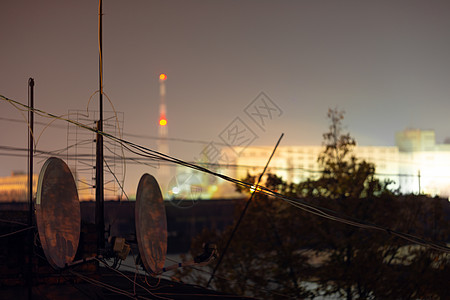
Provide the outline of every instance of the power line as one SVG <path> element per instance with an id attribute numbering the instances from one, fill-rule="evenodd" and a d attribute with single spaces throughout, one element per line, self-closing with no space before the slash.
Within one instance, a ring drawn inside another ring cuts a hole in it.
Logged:
<path id="1" fill-rule="evenodd" d="M 127 133 L 121 133 L 125 136 L 149 139 L 160 140 L 162 139 L 170 141 L 190 143 L 206 145 L 212 142 L 211 141 L 197 140 L 181 138 L 161 138 L 157 136 L 143 135 Z M 271 169 L 286 171 L 296 171 L 298 170 L 307 173 L 323 173 L 323 171 L 321 170 L 310 169 L 301 167 L 271 167 Z M 223 168 L 225 167 L 230 168 L 245 168 L 250 169 L 263 168 L 263 166 L 259 166 L 238 164 L 216 164 L 212 163 L 208 166 L 215 166 Z M 393 173 L 375 173 L 374 176 L 391 177 L 417 177 L 417 174 Z M 419 165 L 419 163 L 412 161 L 399 160 L 387 159 L 381 159 L 387 162 L 393 162 L 402 164 L 415 165 Z M 422 177 L 431 178 L 450 178 L 450 175 L 447 176 L 443 175 L 421 175 Z M 14 122 L 27 123 L 26 121 L 17 119 L 7 118 L 0 118 L 0 120 L 5 120 Z M 220 146 L 229 147 L 229 145 L 224 143 L 220 143 L 214 142 L 214 144 Z M 68 150 L 67 149 L 76 145 L 72 145 L 67 147 L 59 150 L 61 151 Z M 264 149 L 268 146 L 253 146 L 256 148 Z M 41 122 L 35 122 L 35 124 L 48 125 L 48 124 Z M 52 127 L 67 128 L 64 126 L 52 125 Z M 290 150 L 283 150 L 286 152 L 291 153 L 296 151 Z M 0 154 L 4 156 L 14 156 L 16 155 L 4 154 Z M 319 147 L 318 145 L 313 147 Z M 369 157 L 367 161 L 370 161 Z"/>
<path id="2" fill-rule="evenodd" d="M 280 297 L 290 298 L 292 297 L 272 290 L 251 284 L 247 282 L 242 283 L 248 287 L 249 287 L 254 290 L 263 291 L 270 294 Z M 197 271 L 202 272 L 209 275 L 212 275 L 212 272 L 208 271 L 203 268 L 191 267 L 191 269 L 193 269 Z M 223 280 L 231 282 L 236 282 L 237 280 L 230 279 L 220 275 L 217 275 L 216 273 L 215 277 L 220 279 Z M 175 260 L 168 257 L 166 258 L 171 261 L 177 263 L 181 263 L 176 260 Z"/>
<path id="3" fill-rule="evenodd" d="M 210 284 L 213 279 L 215 274 L 219 267 L 225 255 L 236 232 L 239 227 L 248 208 L 255 194 L 256 193 L 252 193 L 240 215 L 240 216 L 233 229 L 228 239 L 224 249 L 223 252 L 219 258 L 219 260 L 214 269 L 207 283 L 206 287 L 209 287 Z M 274 155 L 284 135 L 283 133 L 278 140 L 269 158 L 254 187 L 255 191 L 257 190 L 262 178 L 266 171 L 270 162 Z"/>
<path id="4" fill-rule="evenodd" d="M 395 235 L 401 238 L 436 250 L 450 253 L 450 248 L 434 242 L 428 241 L 416 236 L 394 230 L 381 226 L 345 216 L 338 212 L 307 203 L 303 200 L 299 198 L 289 197 L 278 193 L 260 185 L 259 189 L 254 191 L 281 199 L 294 206 L 306 211 L 322 217 L 359 228 L 379 230 Z M 34 108 L 33 111 L 37 114 L 45 117 L 63 120 L 70 123 L 85 129 L 95 132 L 119 143 L 127 150 L 139 156 L 160 160 L 183 166 L 212 175 L 245 188 L 249 189 L 253 187 L 253 183 L 248 183 L 210 170 L 204 167 L 184 161 L 134 143 L 97 130 L 78 122 L 48 113 L 38 109 Z M 31 108 L 19 102 L 0 95 L 0 98 L 10 103 L 17 108 L 16 105 L 25 108 L 25 110 L 31 110 Z"/>
<path id="5" fill-rule="evenodd" d="M 16 234 L 21 232 L 30 230 L 31 229 L 35 228 L 34 226 L 30 226 L 30 227 L 25 228 L 9 233 L 1 235 L 0 234 L 0 238 L 2 238 Z"/>
<path id="6" fill-rule="evenodd" d="M 26 124 L 27 124 L 27 121 L 18 119 L 8 118 L 0 117 L 0 120 L 11 122 Z M 63 129 L 67 129 L 67 126 L 55 125 L 51 125 L 48 127 Z M 49 124 L 43 122 L 35 121 L 34 124 L 46 126 Z"/>
<path id="7" fill-rule="evenodd" d="M 95 155 L 90 153 L 80 154 L 75 155 L 61 154 L 59 153 L 72 147 L 77 146 L 74 144 L 58 150 L 49 151 L 39 150 L 35 150 L 37 157 L 41 157 L 38 155 L 52 155 L 61 157 L 65 157 L 69 159 L 78 159 L 82 158 L 87 159 L 91 159 L 95 158 Z M 188 162 L 193 164 L 195 163 L 202 166 L 225 169 L 263 169 L 263 166 L 255 165 L 236 164 L 199 162 Z M 310 173 L 323 174 L 324 170 L 311 169 L 299 167 L 284 167 L 274 166 L 269 168 L 270 170 L 291 171 L 299 171 L 303 173 Z M 115 155 L 111 156 L 106 155 L 105 158 L 109 159 L 113 159 L 114 157 L 118 157 L 131 163 L 140 164 L 146 161 L 156 161 L 159 159 L 151 158 L 128 157 L 116 154 L 112 151 L 109 151 Z M 374 173 L 375 176 L 394 177 L 410 177 L 415 178 L 418 174 L 392 173 Z M 0 150 L 23 152 L 29 151 L 27 150 L 29 149 L 9 146 L 0 146 Z M 425 175 L 421 174 L 421 178 L 450 178 L 450 175 L 447 176 L 443 175 Z M 0 156 L 7 156 L 26 157 L 26 154 L 20 155 L 22 154 L 0 153 Z M 173 165 L 169 162 L 159 162 L 160 164 L 167 165 Z M 82 141 L 77 144 L 87 143 L 87 141 Z"/>
<path id="8" fill-rule="evenodd" d="M 147 139 L 154 140 L 165 140 L 175 142 L 180 142 L 205 145 L 211 143 L 211 141 L 192 139 L 180 138 L 172 137 L 162 138 L 157 136 L 137 134 L 123 132 L 122 135 L 125 136 L 130 137 Z M 9 118 L 0 117 L 0 120 L 2 120 L 6 121 L 26 124 L 27 122 L 24 120 Z M 54 124 L 48 126 L 54 128 L 67 129 L 67 127 L 65 126 L 58 125 Z M 229 147 L 229 145 L 224 143 L 214 142 L 214 144 L 220 146 Z M 34 123 L 40 125 L 46 126 L 49 125 L 47 123 L 35 121 Z"/>

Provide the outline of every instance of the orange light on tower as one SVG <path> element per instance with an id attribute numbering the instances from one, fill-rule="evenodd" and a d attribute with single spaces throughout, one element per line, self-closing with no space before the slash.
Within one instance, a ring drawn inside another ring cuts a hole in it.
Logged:
<path id="1" fill-rule="evenodd" d="M 159 109 L 159 118 L 158 133 L 157 148 L 159 153 L 169 154 L 169 145 L 167 140 L 168 134 L 168 122 L 166 110 L 166 100 L 165 102 L 166 95 L 166 91 L 167 77 L 166 73 L 157 73 L 159 85 L 159 94 L 160 98 Z M 171 171 L 168 166 L 161 166 L 158 170 L 158 182 L 168 185 L 171 177 Z"/>
<path id="2" fill-rule="evenodd" d="M 166 92 L 165 87 L 165 82 L 167 78 L 167 76 L 165 73 L 161 73 L 159 76 L 160 90 L 160 114 L 159 125 L 164 128 L 167 124 L 166 114 L 165 97 Z M 167 134 L 167 128 L 163 129 L 161 128 L 162 131 L 160 133 L 161 137 L 165 137 Z"/>

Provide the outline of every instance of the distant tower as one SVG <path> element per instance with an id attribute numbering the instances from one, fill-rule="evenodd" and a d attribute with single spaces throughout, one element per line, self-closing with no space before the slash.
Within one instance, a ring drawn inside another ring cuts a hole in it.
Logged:
<path id="1" fill-rule="evenodd" d="M 166 89 L 165 82 L 168 76 L 164 73 L 159 75 L 160 95 L 160 104 L 159 108 L 160 114 L 159 120 L 158 137 L 157 148 L 158 146 L 158 152 L 169 155 L 169 147 L 167 139 L 168 135 L 168 124 L 166 114 L 166 106 L 165 101 Z M 165 162 L 162 162 L 158 171 L 158 180 L 162 186 L 163 194 L 167 192 L 165 188 L 170 180 L 170 171 L 168 167 Z"/>

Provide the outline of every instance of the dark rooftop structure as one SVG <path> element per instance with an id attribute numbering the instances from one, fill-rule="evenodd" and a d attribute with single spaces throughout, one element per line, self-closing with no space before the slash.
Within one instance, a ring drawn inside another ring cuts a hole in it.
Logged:
<path id="1" fill-rule="evenodd" d="M 93 260 L 62 270 L 55 270 L 49 264 L 39 244 L 39 238 L 36 228 L 27 228 L 27 203 L 1 203 L 0 208 L 0 299 L 29 299 L 30 286 L 32 293 L 32 299 L 189 299 L 249 299 L 245 297 L 229 295 L 197 286 L 146 275 L 141 272 L 117 270 Z M 191 239 L 205 227 L 221 230 L 232 223 L 235 205 L 240 200 L 213 200 L 185 203 L 165 203 L 168 222 L 168 253 L 188 253 Z M 124 236 L 128 239 L 134 239 L 134 202 L 106 201 L 105 206 L 106 226 L 110 225 L 110 235 Z M 95 226 L 92 221 L 95 202 L 81 202 L 82 220 L 80 241 L 75 260 L 96 256 L 96 241 Z M 29 271 L 29 247 L 33 247 L 31 280 L 27 275 Z M 32 245 L 28 242 L 31 236 L 34 240 Z"/>

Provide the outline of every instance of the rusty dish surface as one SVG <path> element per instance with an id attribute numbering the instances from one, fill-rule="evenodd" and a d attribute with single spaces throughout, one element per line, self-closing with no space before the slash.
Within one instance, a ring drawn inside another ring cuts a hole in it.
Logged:
<path id="1" fill-rule="evenodd" d="M 164 267 L 167 250 L 167 227 L 166 214 L 161 191 L 158 183 L 154 177 L 148 174 L 144 174 L 141 178 L 138 187 L 136 197 L 135 213 L 136 233 L 139 251 L 144 265 L 148 273 L 156 273 Z"/>
<path id="2" fill-rule="evenodd" d="M 46 257 L 49 263 L 56 269 L 65 267 L 66 263 L 72 262 L 75 256 L 79 242 L 81 221 L 80 206 L 76 185 L 73 176 L 65 162 L 58 158 L 52 157 L 47 160 L 43 166 L 39 176 L 36 203 L 36 218 L 40 240 Z"/>

